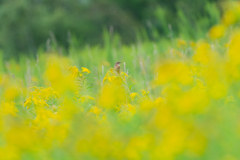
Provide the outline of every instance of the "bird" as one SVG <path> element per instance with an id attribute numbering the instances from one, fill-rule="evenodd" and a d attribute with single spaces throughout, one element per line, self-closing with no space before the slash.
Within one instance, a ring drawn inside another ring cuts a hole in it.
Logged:
<path id="1" fill-rule="evenodd" d="M 116 62 L 115 66 L 114 67 L 118 74 L 119 73 L 120 75 L 120 63 L 123 63 L 121 62 Z"/>

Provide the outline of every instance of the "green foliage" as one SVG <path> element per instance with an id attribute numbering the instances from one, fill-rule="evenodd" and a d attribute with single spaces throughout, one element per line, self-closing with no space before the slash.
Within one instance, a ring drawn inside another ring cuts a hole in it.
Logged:
<path id="1" fill-rule="evenodd" d="M 124 44 L 133 42 L 137 39 L 152 40 L 156 40 L 163 36 L 173 38 L 171 37 L 181 33 L 181 36 L 191 37 L 195 38 L 207 31 L 211 25 L 216 23 L 219 19 L 219 10 L 215 3 L 216 0 L 193 1 L 189 0 L 188 1 L 182 0 L 178 1 L 174 0 L 164 0 L 160 1 L 154 0 L 117 0 L 113 1 L 109 0 L 74 0 L 70 1 L 66 0 L 10 0 L 0 0 L 0 48 L 4 53 L 4 58 L 8 58 L 12 57 L 19 58 L 19 55 L 24 53 L 30 55 L 37 53 L 38 48 L 41 46 L 46 50 L 50 50 L 49 46 L 54 46 L 59 50 L 63 51 L 69 48 L 74 38 L 78 41 L 77 45 L 82 46 L 86 44 L 103 44 L 102 37 L 102 32 L 105 45 L 106 45 L 106 32 L 110 32 L 111 35 L 116 34 L 120 35 L 108 40 L 111 41 L 115 38 L 115 41 L 119 41 L 121 36 L 121 40 Z"/>

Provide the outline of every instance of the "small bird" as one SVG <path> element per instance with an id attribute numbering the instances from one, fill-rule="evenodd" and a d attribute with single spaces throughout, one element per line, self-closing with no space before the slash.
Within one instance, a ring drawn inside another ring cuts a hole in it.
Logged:
<path id="1" fill-rule="evenodd" d="M 114 67 L 116 71 L 120 74 L 120 63 L 123 63 L 121 62 L 116 62 L 115 66 Z"/>

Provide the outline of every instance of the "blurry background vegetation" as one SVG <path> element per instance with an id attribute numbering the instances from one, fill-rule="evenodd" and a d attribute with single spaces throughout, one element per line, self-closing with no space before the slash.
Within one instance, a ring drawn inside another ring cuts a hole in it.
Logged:
<path id="1" fill-rule="evenodd" d="M 105 44 L 104 37 L 105 32 L 116 35 L 121 43 L 126 44 L 130 44 L 140 40 L 149 40 L 154 41 L 164 37 L 170 39 L 177 36 L 187 39 L 194 39 L 205 36 L 208 29 L 219 21 L 221 12 L 220 1 L 214 0 L 113 0 L 50 0 L 0 0 L 0 50 L 3 51 L 5 58 L 18 58 L 22 54 L 35 55 L 41 46 L 45 51 L 48 45 L 54 42 L 55 45 L 60 46 L 64 53 L 68 53 L 69 48 L 73 40 L 78 47 L 87 45 Z"/>

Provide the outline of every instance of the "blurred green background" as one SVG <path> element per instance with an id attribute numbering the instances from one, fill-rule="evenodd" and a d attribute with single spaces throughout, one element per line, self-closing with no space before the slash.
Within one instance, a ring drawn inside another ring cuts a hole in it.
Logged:
<path id="1" fill-rule="evenodd" d="M 170 39 L 177 36 L 187 39 L 194 39 L 205 36 L 208 29 L 219 21 L 221 12 L 220 1 L 216 0 L 113 0 L 31 0 L 0 0 L 0 50 L 3 51 L 5 60 L 13 57 L 18 59 L 21 54 L 35 55 L 40 47 L 47 51 L 49 45 L 53 44 L 61 49 L 62 53 L 67 53 L 73 41 L 75 45 L 82 46 L 99 44 L 104 45 L 104 33 L 108 32 L 110 36 L 113 34 L 117 36 L 121 44 L 129 44 L 134 43 L 139 40 L 148 40 L 155 41 L 164 38 Z"/>

